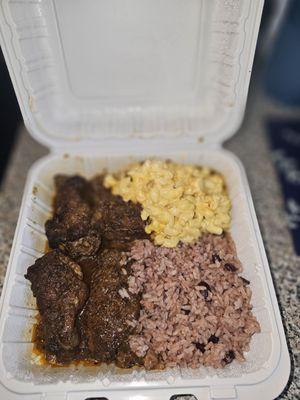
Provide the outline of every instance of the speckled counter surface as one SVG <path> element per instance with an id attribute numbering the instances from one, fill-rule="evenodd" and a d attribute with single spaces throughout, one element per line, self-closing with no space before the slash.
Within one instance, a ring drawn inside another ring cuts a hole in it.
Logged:
<path id="1" fill-rule="evenodd" d="M 295 255 L 289 232 L 286 226 L 283 211 L 280 191 L 272 164 L 264 128 L 264 120 L 266 116 L 295 116 L 294 112 L 283 110 L 267 104 L 265 100 L 260 96 L 253 94 L 250 98 L 244 122 L 238 133 L 224 145 L 241 159 L 246 169 L 265 245 L 269 259 L 276 289 L 281 308 L 288 339 L 292 363 L 292 371 L 289 383 L 279 399 L 300 400 L 300 370 L 299 366 L 300 340 L 300 333 L 299 329 L 300 321 L 299 313 L 300 281 L 300 258 Z M 29 168 L 35 160 L 46 154 L 48 150 L 36 143 L 23 128 L 15 147 L 0 194 L 0 279 L 1 289 L 5 273 L 17 219 L 27 172 Z"/>

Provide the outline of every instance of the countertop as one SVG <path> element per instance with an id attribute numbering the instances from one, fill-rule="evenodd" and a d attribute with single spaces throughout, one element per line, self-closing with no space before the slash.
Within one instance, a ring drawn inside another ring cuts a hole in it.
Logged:
<path id="1" fill-rule="evenodd" d="M 250 95 L 244 122 L 236 135 L 226 143 L 225 147 L 237 155 L 245 166 L 265 246 L 269 260 L 275 286 L 281 309 L 288 341 L 292 365 L 290 380 L 286 388 L 279 398 L 292 400 L 300 399 L 300 370 L 299 366 L 300 336 L 299 326 L 300 322 L 299 312 L 300 284 L 300 258 L 295 255 L 289 231 L 286 225 L 283 208 L 282 198 L 276 175 L 272 164 L 271 155 L 265 132 L 264 121 L 266 116 L 293 117 L 295 113 L 270 104 L 260 95 L 255 93 Z M 0 292 L 2 286 L 7 266 L 27 172 L 29 168 L 35 160 L 46 154 L 48 150 L 33 140 L 23 126 L 14 149 L 0 193 Z"/>

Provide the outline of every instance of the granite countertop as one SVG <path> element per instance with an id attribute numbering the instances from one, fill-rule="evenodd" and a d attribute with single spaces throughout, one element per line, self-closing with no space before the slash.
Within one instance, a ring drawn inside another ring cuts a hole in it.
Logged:
<path id="1" fill-rule="evenodd" d="M 271 154 L 267 143 L 264 126 L 264 117 L 269 116 L 289 116 L 293 117 L 296 113 L 269 105 L 260 94 L 252 93 L 250 97 L 244 122 L 236 135 L 225 144 L 226 148 L 235 153 L 244 164 L 248 177 L 258 218 L 270 264 L 287 335 L 292 365 L 292 370 L 289 382 L 279 399 L 300 399 L 300 391 L 299 382 L 300 378 L 299 357 L 300 345 L 299 341 L 300 335 L 299 329 L 300 321 L 299 313 L 300 281 L 300 258 L 295 255 L 290 235 L 285 222 L 282 199 L 276 176 L 271 160 Z M 46 154 L 48 150 L 40 145 L 31 138 L 26 130 L 22 128 L 8 167 L 7 173 L 0 194 L 0 290 L 1 290 L 8 260 L 17 219 L 27 172 L 29 168 L 35 160 Z"/>

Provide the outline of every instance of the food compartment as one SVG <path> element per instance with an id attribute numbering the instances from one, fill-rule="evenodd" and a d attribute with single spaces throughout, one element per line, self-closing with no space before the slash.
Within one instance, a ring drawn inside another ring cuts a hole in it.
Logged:
<path id="1" fill-rule="evenodd" d="M 2 344 L 1 364 L 2 378 L 27 383 L 33 382 L 37 385 L 55 384 L 60 381 L 70 384 L 88 384 L 90 388 L 102 386 L 117 387 L 121 384 L 140 385 L 142 380 L 146 386 L 159 384 L 163 386 L 172 383 L 176 385 L 197 384 L 199 378 L 208 382 L 212 379 L 219 384 L 226 378 L 234 377 L 237 383 L 260 379 L 269 375 L 276 366 L 280 353 L 274 351 L 280 344 L 271 300 L 269 296 L 265 273 L 265 268 L 260 239 L 257 235 L 255 221 L 246 181 L 239 163 L 231 154 L 223 150 L 204 150 L 185 152 L 165 152 L 161 150 L 157 157 L 174 161 L 208 166 L 224 174 L 232 204 L 232 216 L 231 233 L 237 248 L 237 254 L 244 267 L 243 276 L 251 282 L 253 312 L 261 326 L 261 333 L 253 335 L 245 363 L 233 362 L 222 370 L 202 367 L 194 370 L 177 368 L 168 370 L 147 372 L 141 369 L 120 370 L 114 366 L 87 367 L 82 364 L 66 367 L 54 368 L 47 365 L 40 365 L 39 360 L 32 353 L 33 345 L 31 341 L 32 329 L 36 312 L 35 301 L 30 290 L 30 284 L 23 276 L 28 266 L 45 251 L 46 237 L 44 233 L 44 222 L 50 216 L 54 190 L 53 178 L 56 173 L 79 174 L 89 178 L 105 170 L 114 171 L 126 166 L 134 160 L 143 160 L 155 155 L 143 152 L 137 157 L 119 154 L 110 157 L 104 156 L 82 155 L 78 156 L 74 154 L 49 156 L 34 165 L 30 174 L 23 203 L 14 253 L 11 260 L 10 281 L 4 301 L 5 311 L 2 315 Z"/>

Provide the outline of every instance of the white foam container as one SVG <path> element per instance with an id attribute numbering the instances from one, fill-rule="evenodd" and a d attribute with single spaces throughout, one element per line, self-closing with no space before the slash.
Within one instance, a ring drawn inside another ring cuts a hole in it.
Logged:
<path id="1" fill-rule="evenodd" d="M 273 399 L 283 390 L 290 372 L 290 361 L 276 297 L 244 169 L 237 157 L 220 147 L 222 142 L 236 132 L 243 117 L 255 47 L 263 4 L 261 0 L 1 0 L 0 5 L 1 40 L 2 47 L 27 128 L 36 139 L 50 148 L 50 154 L 34 164 L 29 172 L 1 300 L 0 339 L 0 399 L 56 399 L 81 400 L 102 396 L 107 399 L 168 400 L 175 394 L 193 394 L 199 399 Z M 253 337 L 246 362 L 242 364 L 234 362 L 223 370 L 201 368 L 197 370 L 168 370 L 160 372 L 124 371 L 109 367 L 75 367 L 53 368 L 31 364 L 31 332 L 36 313 L 36 304 L 24 275 L 28 266 L 43 253 L 46 241 L 43 224 L 50 214 L 54 190 L 53 177 L 56 173 L 81 174 L 90 177 L 105 168 L 116 170 L 134 159 L 144 159 L 153 156 L 211 166 L 225 175 L 233 205 L 232 234 L 245 271 L 243 275 L 251 281 L 253 311 L 261 324 L 262 332 Z"/>

